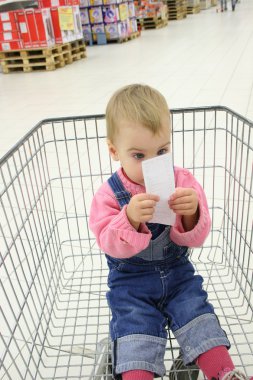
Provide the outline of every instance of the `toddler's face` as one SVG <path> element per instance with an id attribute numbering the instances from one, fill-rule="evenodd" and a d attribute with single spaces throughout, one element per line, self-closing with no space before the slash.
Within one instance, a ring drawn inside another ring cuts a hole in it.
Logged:
<path id="1" fill-rule="evenodd" d="M 170 152 L 170 126 L 168 116 L 163 120 L 161 129 L 159 133 L 154 135 L 152 132 L 140 124 L 126 121 L 122 121 L 119 126 L 119 131 L 116 136 L 113 143 L 108 141 L 109 150 L 111 155 L 114 160 L 119 160 L 126 174 L 132 181 L 141 185 L 144 185 L 141 161 L 152 158 L 158 155 L 164 154 Z"/>

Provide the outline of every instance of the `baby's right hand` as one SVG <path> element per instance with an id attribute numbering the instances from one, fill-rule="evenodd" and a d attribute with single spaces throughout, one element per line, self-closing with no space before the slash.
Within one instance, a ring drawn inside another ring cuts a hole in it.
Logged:
<path id="1" fill-rule="evenodd" d="M 142 193 L 141 194 L 137 194 L 132 197 L 127 207 L 126 212 L 129 221 L 136 230 L 138 230 L 140 223 L 145 223 L 152 219 L 154 212 L 156 204 L 159 200 L 159 196 L 150 194 Z"/>

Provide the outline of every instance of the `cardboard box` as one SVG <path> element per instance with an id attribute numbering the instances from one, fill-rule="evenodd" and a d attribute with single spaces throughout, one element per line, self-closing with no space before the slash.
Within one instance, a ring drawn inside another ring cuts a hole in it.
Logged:
<path id="1" fill-rule="evenodd" d="M 63 6 L 67 6 L 80 5 L 80 1 L 78 0 L 38 0 L 38 4 L 40 8 L 47 8 Z"/>
<path id="2" fill-rule="evenodd" d="M 105 27 L 106 36 L 108 40 L 114 40 L 119 38 L 118 23 L 109 23 L 111 24 L 106 24 Z"/>
<path id="3" fill-rule="evenodd" d="M 125 21 L 123 22 L 119 22 L 118 24 L 119 38 L 123 38 L 128 37 L 128 29 L 127 22 Z"/>
<path id="4" fill-rule="evenodd" d="M 89 17 L 89 13 L 88 8 L 80 8 L 80 13 L 81 21 L 82 25 L 85 25 L 90 23 Z"/>
<path id="5" fill-rule="evenodd" d="M 119 20 L 119 15 L 118 6 L 114 5 L 109 5 L 107 6 L 103 6 L 103 18 L 105 23 L 117 23 Z"/>
<path id="6" fill-rule="evenodd" d="M 15 11 L 9 11 L 11 12 L 6 12 L 0 13 L 0 32 L 17 31 L 19 30 L 18 24 L 17 22 L 16 15 Z"/>
<path id="7" fill-rule="evenodd" d="M 96 24 L 92 26 L 92 28 L 93 40 L 96 41 L 97 39 L 97 35 L 100 34 L 105 34 L 105 28 L 104 24 Z"/>
<path id="8" fill-rule="evenodd" d="M 82 28 L 85 41 L 90 41 L 88 42 L 92 41 L 92 35 L 91 26 L 89 25 L 83 25 Z"/>
<path id="9" fill-rule="evenodd" d="M 133 2 L 129 2 L 128 5 L 129 16 L 130 18 L 135 17 L 135 6 Z"/>
<path id="10" fill-rule="evenodd" d="M 131 33 L 134 33 L 138 31 L 137 21 L 136 18 L 133 18 L 129 20 L 130 23 Z"/>
<path id="11" fill-rule="evenodd" d="M 129 17 L 128 3 L 123 3 L 119 5 L 119 10 L 120 20 L 122 21 L 126 21 Z"/>
<path id="12" fill-rule="evenodd" d="M 9 31 L 1 32 L 0 30 L 0 41 L 2 42 L 6 42 L 14 40 L 18 40 L 20 39 L 20 35 L 19 31 Z"/>
<path id="13" fill-rule="evenodd" d="M 77 40 L 83 38 L 82 25 L 80 11 L 79 6 L 65 6 L 61 7 L 55 7 L 51 8 L 51 14 L 54 33 L 56 43 L 65 43 Z"/>
<path id="14" fill-rule="evenodd" d="M 55 7 L 51 8 L 51 14 L 54 33 L 56 43 L 67 43 L 75 40 L 76 39 L 75 34 L 75 29 L 74 22 L 73 11 L 72 7 L 67 7 L 63 6 L 65 7 Z"/>
<path id="15" fill-rule="evenodd" d="M 54 36 L 52 23 L 50 9 L 48 8 L 41 9 L 27 9 L 16 11 L 18 21 L 20 30 L 21 37 L 24 43 L 24 48 L 41 47 L 49 47 L 55 45 L 55 40 Z"/>
<path id="16" fill-rule="evenodd" d="M 89 10 L 89 16 L 91 24 L 98 24 L 103 23 L 103 20 L 102 7 L 98 6 L 99 7 L 91 7 Z"/>
<path id="17" fill-rule="evenodd" d="M 81 39 L 83 38 L 82 25 L 81 19 L 80 10 L 79 6 L 75 5 L 71 8 L 73 8 L 74 24 L 74 30 L 76 39 Z"/>
<path id="18" fill-rule="evenodd" d="M 0 51 L 4 51 L 19 50 L 24 48 L 24 45 L 22 40 L 13 40 L 15 41 L 4 42 L 0 42 Z"/>

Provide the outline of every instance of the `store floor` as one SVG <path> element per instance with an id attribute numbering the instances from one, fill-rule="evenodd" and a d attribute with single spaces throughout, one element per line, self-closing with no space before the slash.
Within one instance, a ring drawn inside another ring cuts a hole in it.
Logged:
<path id="1" fill-rule="evenodd" d="M 161 29 L 143 31 L 141 37 L 126 43 L 87 47 L 87 58 L 52 72 L 44 72 L 0 74 L 0 158 L 40 120 L 46 118 L 66 116 L 104 113 L 106 104 L 111 94 L 120 86 L 135 82 L 143 82 L 158 88 L 166 97 L 171 108 L 205 105 L 226 105 L 244 116 L 253 119 L 253 0 L 241 0 L 233 13 L 231 9 L 231 4 L 228 0 L 228 12 L 216 13 L 216 6 L 195 15 L 188 15 L 186 19 L 175 21 L 170 21 L 167 27 Z"/>

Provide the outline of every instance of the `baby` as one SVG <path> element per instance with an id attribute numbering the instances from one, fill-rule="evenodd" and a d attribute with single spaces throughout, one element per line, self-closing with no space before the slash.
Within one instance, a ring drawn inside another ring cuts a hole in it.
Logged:
<path id="1" fill-rule="evenodd" d="M 245 375 L 235 369 L 228 351 L 230 344 L 225 333 L 221 328 L 213 307 L 207 300 L 207 293 L 202 289 L 203 278 L 196 274 L 193 266 L 189 259 L 189 247 L 201 247 L 210 230 L 210 218 L 205 193 L 193 175 L 186 169 L 174 167 L 176 190 L 168 201 L 168 206 L 176 215 L 175 226 L 168 226 L 156 223 L 150 223 L 159 197 L 155 194 L 146 193 L 142 170 L 142 161 L 170 152 L 171 142 L 170 115 L 165 98 L 156 90 L 146 85 L 133 84 L 120 89 L 111 98 L 106 109 L 107 139 L 110 154 L 113 159 L 120 162 L 121 166 L 99 189 L 93 199 L 89 223 L 99 246 L 105 253 L 109 268 L 107 300 L 112 313 L 110 328 L 112 348 L 114 378 L 126 380 L 148 380 L 165 375 L 164 357 L 167 338 L 166 326 L 170 328 L 179 344 L 185 364 L 196 363 L 209 380 L 246 379 Z"/>

